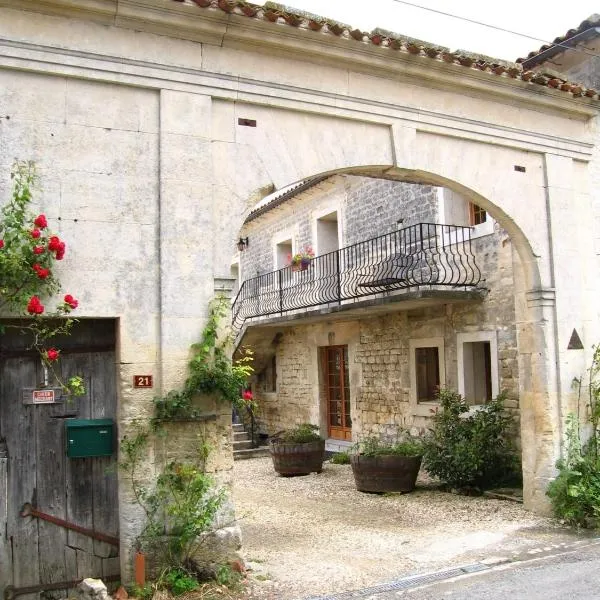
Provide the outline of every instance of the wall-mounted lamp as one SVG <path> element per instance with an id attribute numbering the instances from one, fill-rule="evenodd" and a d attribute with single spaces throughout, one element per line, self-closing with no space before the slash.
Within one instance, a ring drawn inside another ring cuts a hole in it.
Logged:
<path id="1" fill-rule="evenodd" d="M 248 237 L 244 238 L 240 238 L 237 244 L 237 247 L 240 252 L 243 252 L 249 245 Z"/>

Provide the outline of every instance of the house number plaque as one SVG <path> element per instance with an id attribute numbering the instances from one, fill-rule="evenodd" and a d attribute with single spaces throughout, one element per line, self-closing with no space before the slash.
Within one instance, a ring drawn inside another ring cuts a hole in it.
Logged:
<path id="1" fill-rule="evenodd" d="M 134 378 L 134 388 L 153 388 L 153 380 L 152 375 L 134 375 L 133 380 Z"/>

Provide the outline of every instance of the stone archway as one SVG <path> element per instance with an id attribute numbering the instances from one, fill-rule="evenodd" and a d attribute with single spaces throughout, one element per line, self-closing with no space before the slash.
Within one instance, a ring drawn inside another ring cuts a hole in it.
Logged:
<path id="1" fill-rule="evenodd" d="M 314 180 L 335 173 L 360 175 L 441 186 L 452 189 L 465 198 L 485 208 L 490 214 L 509 234 L 518 256 L 514 265 L 515 287 L 514 291 L 516 320 L 519 349 L 518 359 L 520 371 L 523 375 L 520 379 L 521 434 L 525 501 L 527 506 L 538 511 L 546 511 L 545 489 L 548 481 L 552 476 L 555 461 L 559 454 L 561 437 L 561 423 L 566 409 L 562 405 L 561 391 L 558 385 L 559 375 L 555 366 L 559 363 L 556 347 L 556 316 L 553 309 L 553 290 L 545 289 L 542 285 L 544 264 L 535 253 L 531 242 L 516 221 L 500 204 L 499 199 L 495 202 L 462 184 L 435 173 L 404 169 L 397 167 L 369 166 L 347 168 L 315 175 Z M 544 244 L 543 237 L 539 235 L 535 243 Z"/>

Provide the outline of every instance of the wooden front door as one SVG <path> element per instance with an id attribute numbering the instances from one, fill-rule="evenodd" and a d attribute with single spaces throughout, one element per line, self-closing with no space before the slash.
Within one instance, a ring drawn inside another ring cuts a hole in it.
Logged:
<path id="1" fill-rule="evenodd" d="M 115 321 L 80 321 L 70 337 L 55 343 L 61 350 L 60 370 L 64 379 L 77 374 L 85 378 L 86 396 L 70 400 L 61 397 L 60 388 L 53 387 L 56 402 L 45 404 L 33 403 L 32 390 L 43 388 L 44 372 L 38 355 L 27 348 L 22 336 L 7 334 L 0 337 L 0 597 L 9 585 L 19 588 L 77 580 L 86 577 L 96 577 L 114 581 L 119 575 L 118 547 L 44 520 L 19 515 L 24 503 L 29 503 L 40 511 L 81 527 L 118 537 L 117 453 L 110 456 L 79 458 L 67 458 L 65 423 L 69 418 L 86 419 L 102 418 L 116 420 Z M 19 595 L 19 600 L 64 598 L 75 591 L 64 589 Z"/>
<path id="2" fill-rule="evenodd" d="M 325 369 L 325 383 L 328 413 L 328 434 L 332 439 L 351 440 L 350 392 L 347 346 L 331 346 L 325 348 L 324 357 Z"/>

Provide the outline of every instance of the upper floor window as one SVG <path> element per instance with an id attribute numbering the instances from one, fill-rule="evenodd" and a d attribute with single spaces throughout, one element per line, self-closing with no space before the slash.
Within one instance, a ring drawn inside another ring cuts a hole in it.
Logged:
<path id="1" fill-rule="evenodd" d="M 471 202 L 469 204 L 469 225 L 472 226 L 480 225 L 487 222 L 487 212 L 483 208 Z"/>

